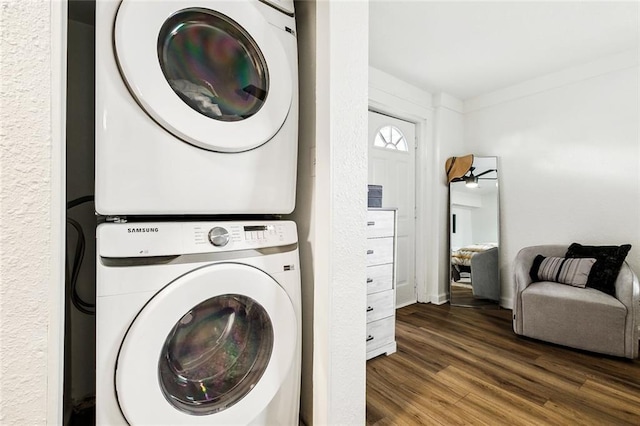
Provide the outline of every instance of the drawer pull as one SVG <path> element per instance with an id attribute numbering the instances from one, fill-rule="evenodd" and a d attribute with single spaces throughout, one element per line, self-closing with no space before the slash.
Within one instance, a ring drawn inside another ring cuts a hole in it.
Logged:
<path id="1" fill-rule="evenodd" d="M 367 226 L 375 226 L 375 221 L 368 221 L 367 224 Z"/>
<path id="2" fill-rule="evenodd" d="M 368 307 L 367 308 L 367 312 L 370 312 L 374 310 L 374 308 L 370 306 Z"/>
<path id="3" fill-rule="evenodd" d="M 374 337 L 370 335 L 369 335 L 366 340 L 368 342 L 374 339 Z"/>
<path id="4" fill-rule="evenodd" d="M 366 282 L 368 283 L 372 283 L 374 280 L 371 278 L 367 278 Z"/>
<path id="5" fill-rule="evenodd" d="M 375 253 L 374 252 L 374 250 L 370 250 L 372 249 L 368 250 L 367 251 L 367 255 Z"/>

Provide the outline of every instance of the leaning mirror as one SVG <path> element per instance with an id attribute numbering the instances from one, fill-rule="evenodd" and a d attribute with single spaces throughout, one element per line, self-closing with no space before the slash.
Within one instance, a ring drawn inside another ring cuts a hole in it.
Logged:
<path id="1" fill-rule="evenodd" d="M 499 195 L 497 157 L 482 157 L 474 156 L 472 165 L 465 175 L 450 182 L 449 186 L 450 212 L 449 216 L 450 244 L 450 274 L 449 285 L 451 305 L 475 307 L 498 307 L 501 293 L 499 271 Z"/>

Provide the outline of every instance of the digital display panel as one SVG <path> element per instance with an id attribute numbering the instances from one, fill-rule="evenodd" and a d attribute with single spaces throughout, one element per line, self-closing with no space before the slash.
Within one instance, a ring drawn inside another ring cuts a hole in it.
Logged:
<path id="1" fill-rule="evenodd" d="M 267 226 L 263 225 L 260 225 L 256 226 L 244 226 L 244 230 L 245 232 L 260 231 L 267 231 Z"/>

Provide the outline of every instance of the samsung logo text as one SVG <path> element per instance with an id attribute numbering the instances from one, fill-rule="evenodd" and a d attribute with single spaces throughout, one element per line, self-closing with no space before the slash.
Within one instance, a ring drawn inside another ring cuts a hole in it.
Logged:
<path id="1" fill-rule="evenodd" d="M 159 232 L 159 228 L 155 227 L 157 228 L 128 228 L 127 231 L 129 233 L 155 233 Z"/>

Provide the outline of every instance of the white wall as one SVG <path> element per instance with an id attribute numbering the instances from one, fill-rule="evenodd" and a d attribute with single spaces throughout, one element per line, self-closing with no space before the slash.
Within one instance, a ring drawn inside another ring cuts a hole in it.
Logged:
<path id="1" fill-rule="evenodd" d="M 434 182 L 437 198 L 434 202 L 435 211 L 434 216 L 438 232 L 436 237 L 438 249 L 434 257 L 438 259 L 437 270 L 437 285 L 432 287 L 430 299 L 432 303 L 442 304 L 448 300 L 449 271 L 450 267 L 449 250 L 449 219 L 448 184 L 444 167 L 447 158 L 454 156 L 460 156 L 468 153 L 464 145 L 464 125 L 463 104 L 458 100 L 445 94 L 434 95 L 435 115 L 435 132 L 434 141 L 437 151 L 435 167 L 437 171 L 438 180 Z"/>
<path id="2" fill-rule="evenodd" d="M 1 172 L 0 201 L 1 216 L 0 282 L 0 424 L 32 425 L 61 422 L 62 367 L 61 341 L 63 296 L 61 280 L 63 276 L 61 234 L 62 230 L 61 197 L 63 193 L 61 172 L 63 161 L 60 148 L 62 142 L 64 109 L 61 92 L 64 71 L 62 45 L 65 5 L 58 2 L 13 2 L 2 2 L 1 20 L 2 36 L 1 56 L 0 131 Z"/>
<path id="3" fill-rule="evenodd" d="M 464 117 L 465 147 L 476 155 L 495 155 L 499 156 L 501 220 L 501 272 L 503 288 L 503 305 L 511 307 L 513 294 L 513 258 L 522 247 L 539 244 L 568 244 L 575 241 L 585 244 L 616 244 L 630 243 L 634 246 L 627 259 L 634 270 L 640 272 L 640 258 L 637 254 L 640 249 L 640 146 L 639 141 L 638 70 L 637 53 L 622 61 L 618 56 L 551 75 L 469 101 L 464 105 L 469 111 Z"/>
<path id="4" fill-rule="evenodd" d="M 317 2 L 317 68 L 316 195 L 316 234 L 318 245 L 315 260 L 316 275 L 315 286 L 316 303 L 314 327 L 316 345 L 314 355 L 314 381 L 319 384 L 314 395 L 314 424 L 363 424 L 365 420 L 365 361 L 366 309 L 365 275 L 366 249 L 367 130 L 367 80 L 361 76 L 368 66 L 368 2 Z"/>
<path id="5" fill-rule="evenodd" d="M 365 424 L 365 347 L 366 325 L 365 262 L 366 253 L 367 115 L 367 80 L 361 77 L 367 66 L 368 3 L 363 2 L 296 2 L 299 43 L 301 99 L 298 188 L 296 209 L 292 217 L 298 223 L 303 287 L 303 314 L 304 318 L 302 402 L 301 415 L 306 424 Z"/>
<path id="6" fill-rule="evenodd" d="M 456 234 L 452 233 L 451 244 L 451 249 L 454 250 L 463 246 L 473 244 L 498 243 L 498 203 L 497 188 L 490 188 L 495 191 L 473 194 L 474 189 L 465 189 L 463 182 L 453 184 L 457 190 L 451 191 L 451 214 L 456 214 Z M 481 185 L 493 185 L 494 181 L 482 181 Z M 476 191 L 487 190 L 483 188 Z"/>
<path id="7" fill-rule="evenodd" d="M 314 261 L 313 256 L 316 237 L 315 221 L 316 199 L 315 183 L 316 115 L 316 5 L 314 1 L 295 1 L 295 7 L 297 28 L 300 108 L 299 117 L 298 171 L 297 182 L 296 207 L 292 215 L 287 218 L 296 221 L 298 232 L 302 287 L 302 311 L 303 323 L 302 336 L 303 342 L 301 396 L 300 416 L 306 424 L 311 425 L 313 420 L 313 389 L 314 307 Z"/>
<path id="8" fill-rule="evenodd" d="M 451 229 L 451 239 L 450 244 L 451 250 L 457 250 L 465 246 L 471 245 L 474 241 L 473 237 L 472 214 L 472 209 L 468 207 L 462 207 L 452 204 L 450 212 L 451 216 L 455 215 L 456 221 L 456 230 L 455 234 Z"/>
<path id="9" fill-rule="evenodd" d="M 473 235 L 473 239 L 476 244 L 493 243 L 498 243 L 499 232 L 498 199 L 497 191 L 492 193 L 486 193 L 481 196 L 481 207 L 474 210 L 472 218 Z M 481 181 L 483 185 L 494 185 L 494 181 Z"/>

